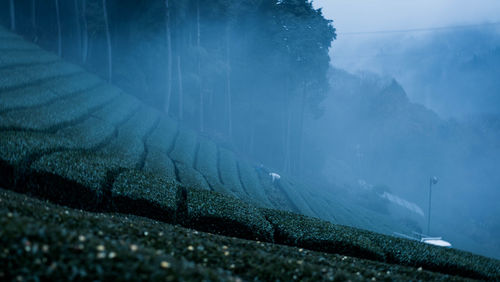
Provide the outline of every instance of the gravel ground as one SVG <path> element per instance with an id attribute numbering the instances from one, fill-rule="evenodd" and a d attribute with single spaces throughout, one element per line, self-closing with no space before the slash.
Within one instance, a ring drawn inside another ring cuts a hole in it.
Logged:
<path id="1" fill-rule="evenodd" d="M 305 280 L 315 281 L 324 280 L 381 281 L 404 280 L 465 280 L 462 278 L 428 271 L 419 267 L 406 267 L 339 255 L 322 253 L 294 247 L 209 234 L 140 217 L 120 214 L 93 213 L 60 206 L 6 190 L 0 189 L 0 281 L 72 280 L 209 280 L 224 281 L 269 280 L 282 281 Z"/>

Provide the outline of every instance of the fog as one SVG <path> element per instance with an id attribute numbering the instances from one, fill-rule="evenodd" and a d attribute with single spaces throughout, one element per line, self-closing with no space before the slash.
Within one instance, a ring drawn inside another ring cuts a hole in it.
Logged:
<path id="1" fill-rule="evenodd" d="M 500 38 L 500 2 L 487 0 L 475 1 L 383 1 L 325 1 L 317 0 L 314 6 L 322 8 L 327 17 L 335 20 L 338 37 L 330 52 L 333 66 L 353 72 L 368 71 L 395 78 L 402 84 L 410 100 L 426 106 L 445 118 L 487 113 L 498 113 L 500 101 L 495 89 L 498 89 L 495 71 L 490 66 L 495 60 Z M 476 91 L 476 95 L 469 95 L 477 85 L 484 88 L 480 91 Z M 463 82 L 472 80 L 482 80 L 473 85 Z"/>
<path id="2" fill-rule="evenodd" d="M 370 0 L 315 0 L 313 5 L 317 8 L 322 8 L 323 12 L 327 18 L 335 20 L 335 25 L 339 33 L 339 37 L 335 44 L 337 47 L 342 44 L 343 39 L 343 34 L 355 32 L 365 32 L 385 30 L 395 30 L 436 27 L 442 26 L 476 24 L 486 22 L 495 22 L 500 20 L 500 16 L 498 12 L 500 8 L 500 2 L 493 0 L 480 0 L 476 1 L 466 0 L 443 0 L 439 1 L 423 0 L 418 2 L 405 0 L 401 1 L 397 0 L 386 0 L 382 1 Z"/>
<path id="3" fill-rule="evenodd" d="M 456 247 L 500 259 L 500 169 L 500 23 L 500 3 L 496 1 L 379 1 L 327 0 L 311 2 L 303 0 L 258 0 L 230 1 L 218 0 L 126 1 L 110 0 L 40 1 L 18 0 L 12 10 L 12 1 L 2 0 L 0 6 L 0 23 L 46 49 L 60 54 L 64 59 L 79 64 L 199 133 L 217 142 L 218 146 L 232 150 L 240 158 L 279 174 L 323 195 L 340 200 L 354 211 L 359 207 L 392 220 L 396 231 L 400 224 L 420 233 L 427 233 L 429 180 L 435 175 L 439 180 L 433 187 L 431 236 L 442 236 Z"/>
<path id="4" fill-rule="evenodd" d="M 437 175 L 441 181 L 434 187 L 433 217 L 439 228 L 434 235 L 441 235 L 466 245 L 471 249 L 496 248 L 488 254 L 498 257 L 500 214 L 497 203 L 500 196 L 500 182 L 498 165 L 500 158 L 500 129 L 499 125 L 500 99 L 500 3 L 496 1 L 325 1 L 317 0 L 314 7 L 322 8 L 327 18 L 333 19 L 338 35 L 330 51 L 333 69 L 331 73 L 332 92 L 324 102 L 325 114 L 320 120 L 331 128 L 335 135 L 321 134 L 321 139 L 329 141 L 323 150 L 329 150 L 324 172 L 331 182 L 362 183 L 359 187 L 384 184 L 390 187 L 392 192 L 416 203 L 427 212 L 428 183 L 430 175 Z M 312 131 L 322 130 L 320 125 Z M 485 244 L 481 248 L 474 244 Z"/>

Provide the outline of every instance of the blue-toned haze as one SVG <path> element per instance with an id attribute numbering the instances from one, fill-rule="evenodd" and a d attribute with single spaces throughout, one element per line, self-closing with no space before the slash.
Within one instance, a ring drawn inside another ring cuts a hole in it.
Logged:
<path id="1" fill-rule="evenodd" d="M 388 0 L 384 1 L 364 0 L 314 0 L 315 8 L 321 7 L 325 16 L 333 21 L 339 35 L 331 50 L 332 62 L 334 66 L 353 72 L 368 71 L 396 78 L 403 86 L 411 100 L 422 104 L 435 111 L 442 117 L 459 117 L 487 113 L 500 113 L 500 93 L 491 89 L 499 89 L 493 78 L 487 77 L 481 72 L 488 68 L 482 61 L 497 62 L 500 43 L 500 1 L 489 0 L 469 1 L 454 1 L 450 0 L 438 1 L 406 1 Z M 480 90 L 474 83 L 478 78 L 484 82 Z M 380 31 L 402 31 L 398 32 L 377 33 Z M 491 71 L 498 72 L 498 66 Z M 416 29 L 420 31 L 403 31 Z"/>
<path id="2" fill-rule="evenodd" d="M 458 0 L 430 1 L 384 0 L 314 0 L 314 7 L 323 9 L 325 17 L 332 20 L 337 32 L 337 37 L 330 50 L 332 69 L 330 76 L 332 90 L 323 103 L 324 114 L 319 121 L 310 123 L 307 136 L 320 152 L 311 162 L 324 158 L 323 174 L 330 183 L 344 184 L 352 190 L 360 189 L 354 198 L 360 200 L 367 189 L 378 190 L 383 195 L 395 195 L 420 207 L 427 218 L 429 177 L 436 174 L 440 179 L 433 193 L 433 211 L 434 228 L 431 235 L 441 235 L 450 240 L 459 248 L 464 248 L 497 257 L 500 250 L 500 211 L 498 204 L 500 193 L 500 79 L 500 1 L 488 0 L 470 1 Z M 427 225 L 421 216 L 420 227 Z"/>

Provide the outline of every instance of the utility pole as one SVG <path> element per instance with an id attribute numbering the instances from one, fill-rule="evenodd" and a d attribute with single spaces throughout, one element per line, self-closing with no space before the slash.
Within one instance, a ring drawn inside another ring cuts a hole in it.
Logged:
<path id="1" fill-rule="evenodd" d="M 431 210 L 431 204 L 432 186 L 433 184 L 437 184 L 438 180 L 439 179 L 435 176 L 434 176 L 430 178 L 429 183 L 429 196 L 428 213 L 428 220 L 427 231 L 427 235 L 430 236 L 430 228 Z"/>

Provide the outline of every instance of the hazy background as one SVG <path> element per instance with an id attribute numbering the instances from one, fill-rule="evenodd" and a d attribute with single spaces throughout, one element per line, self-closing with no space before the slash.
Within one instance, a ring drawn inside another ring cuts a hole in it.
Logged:
<path id="1" fill-rule="evenodd" d="M 444 70 L 452 72 L 462 67 L 461 63 L 472 61 L 474 56 L 480 56 L 492 51 L 499 45 L 500 17 L 500 2 L 492 0 L 466 1 L 461 0 L 457 1 L 446 0 L 442 1 L 404 1 L 388 0 L 384 1 L 360 0 L 347 1 L 315 0 L 315 7 L 321 7 L 326 17 L 334 20 L 338 36 L 330 52 L 333 65 L 351 72 L 369 71 L 394 77 L 402 84 L 411 100 L 422 104 L 435 111 L 443 117 L 460 117 L 464 115 L 500 111 L 498 96 L 488 91 L 482 95 L 471 95 L 471 89 L 461 89 L 462 85 L 452 87 L 457 78 L 472 80 L 478 77 L 441 77 L 450 74 L 442 74 Z M 429 76 L 433 81 L 428 81 Z M 496 104 L 491 104 L 492 99 Z M 461 101 L 452 100 L 457 98 Z"/>
<path id="2" fill-rule="evenodd" d="M 436 175 L 441 179 L 433 191 L 433 224 L 432 235 L 441 235 L 459 247 L 498 257 L 500 228 L 498 201 L 500 197 L 500 117 L 500 1 L 401 1 L 315 0 L 315 8 L 322 8 L 326 18 L 333 19 L 338 36 L 330 50 L 332 91 L 323 104 L 326 112 L 319 122 L 312 123 L 311 138 L 326 141 L 320 151 L 327 151 L 323 173 L 330 183 L 345 183 L 353 191 L 363 191 L 372 187 L 391 192 L 415 203 L 427 213 L 428 182 L 431 175 Z M 426 221 L 421 217 L 420 227 L 425 227 Z"/>

